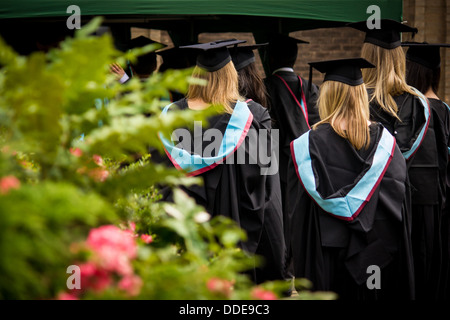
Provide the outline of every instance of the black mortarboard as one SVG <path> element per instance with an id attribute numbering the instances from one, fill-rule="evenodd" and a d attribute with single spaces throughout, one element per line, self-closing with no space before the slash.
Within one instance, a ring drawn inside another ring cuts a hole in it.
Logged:
<path id="1" fill-rule="evenodd" d="M 236 46 L 232 48 L 229 48 L 232 59 L 234 65 L 237 71 L 238 70 L 239 70 L 254 62 L 255 62 L 255 56 L 253 50 L 257 49 L 263 46 L 265 46 L 269 43 L 264 43 L 262 44 L 248 45 L 240 46 Z"/>
<path id="2" fill-rule="evenodd" d="M 210 72 L 216 71 L 222 68 L 231 61 L 231 57 L 227 47 L 230 46 L 246 42 L 245 40 L 227 39 L 229 40 L 222 40 L 213 42 L 196 44 L 184 46 L 180 46 L 180 48 L 188 48 L 201 50 L 199 54 L 198 53 L 196 64 L 200 67 Z"/>
<path id="3" fill-rule="evenodd" d="M 152 73 L 156 69 L 157 65 L 156 55 L 154 51 L 138 56 L 136 61 L 132 63 L 133 68 L 137 74 L 144 75 Z M 167 45 L 158 42 L 144 36 L 140 36 L 130 40 L 128 47 L 131 49 L 140 48 L 152 44 L 158 44 L 160 49 L 166 47 Z"/>
<path id="4" fill-rule="evenodd" d="M 271 34 L 269 37 L 269 49 L 272 53 L 272 54 L 276 52 L 288 54 L 293 53 L 297 54 L 298 49 L 297 45 L 300 44 L 309 44 L 309 42 L 294 38 L 284 34 Z"/>
<path id="5" fill-rule="evenodd" d="M 130 49 L 143 47 L 147 45 L 154 44 L 159 44 L 161 47 L 162 48 L 166 47 L 167 45 L 160 43 L 144 36 L 140 36 L 130 40 L 129 45 L 129 47 Z"/>
<path id="6" fill-rule="evenodd" d="M 401 45 L 409 48 L 406 53 L 406 59 L 417 63 L 422 65 L 430 69 L 435 69 L 439 68 L 441 63 L 440 52 L 440 47 L 450 47 L 450 44 L 431 44 L 424 42 L 425 43 L 409 42 L 405 42 Z"/>
<path id="7" fill-rule="evenodd" d="M 270 46 L 278 46 L 276 45 L 283 46 L 290 45 L 305 44 L 309 44 L 309 42 L 295 38 L 292 37 L 284 34 L 277 33 L 275 34 L 273 33 L 269 35 L 269 42 Z"/>
<path id="8" fill-rule="evenodd" d="M 366 60 L 362 58 L 355 58 L 351 59 L 344 59 L 323 61 L 317 62 L 313 62 L 309 63 L 310 68 L 315 68 L 320 72 L 325 74 L 324 82 L 327 81 L 336 81 L 341 82 L 347 84 L 351 86 L 356 86 L 364 83 L 361 70 L 363 68 L 374 68 L 375 66 Z"/>
<path id="9" fill-rule="evenodd" d="M 395 49 L 401 45 L 401 32 L 411 32 L 414 36 L 418 31 L 418 29 L 406 25 L 391 19 L 380 19 L 379 21 L 375 21 L 380 23 L 380 29 L 372 28 L 371 30 L 368 26 L 368 21 L 365 20 L 363 21 L 352 23 L 345 25 L 367 33 L 364 42 L 373 44 L 386 49 Z"/>
<path id="10" fill-rule="evenodd" d="M 268 51 L 271 63 L 271 68 L 288 67 L 292 67 L 295 63 L 298 53 L 298 44 L 308 44 L 309 42 L 294 38 L 287 35 L 281 34 L 269 34 L 269 42 Z"/>
<path id="11" fill-rule="evenodd" d="M 181 49 L 178 47 L 174 47 L 156 52 L 156 54 L 162 56 L 163 62 L 159 70 L 162 71 L 169 69 L 183 69 L 188 68 L 194 64 L 195 64 L 195 60 L 196 56 L 192 50 L 186 49 Z"/>

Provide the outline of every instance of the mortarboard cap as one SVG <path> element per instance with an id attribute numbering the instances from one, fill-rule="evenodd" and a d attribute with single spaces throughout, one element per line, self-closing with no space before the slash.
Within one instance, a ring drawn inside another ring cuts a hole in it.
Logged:
<path id="1" fill-rule="evenodd" d="M 184 49 L 187 48 L 200 50 L 200 53 L 198 54 L 196 64 L 200 67 L 207 70 L 207 71 L 212 72 L 219 70 L 231 61 L 231 57 L 227 47 L 230 46 L 246 42 L 245 40 L 227 39 L 229 40 L 222 40 L 213 42 L 196 44 L 192 45 L 182 46 L 179 47 Z"/>
<path id="2" fill-rule="evenodd" d="M 130 49 L 143 47 L 147 45 L 154 44 L 159 44 L 161 47 L 162 48 L 166 47 L 167 45 L 160 43 L 144 36 L 140 36 L 130 40 L 129 45 L 129 47 Z"/>
<path id="3" fill-rule="evenodd" d="M 405 42 L 400 45 L 410 48 L 406 51 L 406 59 L 417 63 L 422 65 L 430 69 L 435 69 L 439 68 L 441 64 L 440 51 L 440 47 L 450 47 L 450 44 L 430 44 L 425 42 L 421 43 L 413 42 Z"/>
<path id="4" fill-rule="evenodd" d="M 363 68 L 374 68 L 375 66 L 366 60 L 362 58 L 356 58 L 352 59 L 344 59 L 323 61 L 317 62 L 313 62 L 309 63 L 310 68 L 315 68 L 320 72 L 325 74 L 324 82 L 327 81 L 336 81 L 341 82 L 347 84 L 351 86 L 356 86 L 364 83 L 361 70 Z"/>
<path id="5" fill-rule="evenodd" d="M 255 56 L 253 50 L 257 49 L 263 46 L 265 46 L 269 43 L 264 43 L 262 44 L 248 45 L 240 46 L 236 46 L 232 48 L 229 49 L 232 59 L 233 62 L 235 66 L 236 70 L 239 70 L 254 62 L 255 62 Z"/>
<path id="6" fill-rule="evenodd" d="M 269 35 L 269 42 L 270 46 L 277 46 L 277 45 L 281 46 L 290 45 L 305 44 L 309 44 L 309 42 L 292 37 L 284 34 L 278 33 L 273 33 Z"/>
<path id="7" fill-rule="evenodd" d="M 146 75 L 152 73 L 156 69 L 157 65 L 156 55 L 154 51 L 152 51 L 138 56 L 136 61 L 131 64 L 135 72 L 140 75 Z M 166 47 L 167 45 L 158 42 L 144 36 L 140 36 L 130 40 L 128 47 L 130 49 L 141 48 L 151 44 L 158 44 L 160 49 Z"/>
<path id="8" fill-rule="evenodd" d="M 163 71 L 169 69 L 181 69 L 188 68 L 195 64 L 195 60 L 196 56 L 193 50 L 186 49 L 182 49 L 178 47 L 173 47 L 168 49 L 157 51 L 156 54 L 162 57 L 163 61 L 159 71 Z"/>
<path id="9" fill-rule="evenodd" d="M 295 63 L 298 53 L 298 44 L 305 44 L 310 43 L 305 41 L 291 37 L 287 35 L 277 33 L 269 35 L 269 40 L 268 51 L 271 62 L 271 67 L 275 69 L 275 68 L 286 67 L 292 67 Z"/>
<path id="10" fill-rule="evenodd" d="M 298 49 L 297 44 L 309 44 L 309 42 L 288 36 L 289 35 L 282 34 L 276 33 L 278 34 L 271 34 L 269 37 L 269 49 L 272 53 L 284 53 L 287 55 L 294 53 L 296 56 Z"/>
<path id="11" fill-rule="evenodd" d="M 376 22 L 380 22 L 380 29 L 375 29 L 377 28 L 370 29 L 367 24 L 366 20 L 358 22 L 352 23 L 347 24 L 346 26 L 365 32 L 366 36 L 364 42 L 373 44 L 386 49 L 395 49 L 401 45 L 401 32 L 411 32 L 414 36 L 418 31 L 418 29 L 406 25 L 391 19 L 381 19 Z"/>

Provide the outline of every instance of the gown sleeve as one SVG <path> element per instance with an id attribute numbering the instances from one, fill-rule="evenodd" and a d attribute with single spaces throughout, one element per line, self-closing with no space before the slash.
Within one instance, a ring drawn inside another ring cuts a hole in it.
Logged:
<path id="1" fill-rule="evenodd" d="M 314 287 L 323 288 L 327 280 L 323 277 L 326 275 L 322 272 L 324 263 L 321 251 L 320 228 L 318 213 L 312 199 L 309 196 L 303 187 L 297 175 L 292 156 L 289 161 L 287 182 L 286 205 L 286 213 L 287 217 L 285 221 L 286 225 L 285 229 L 287 242 L 287 251 L 288 253 L 286 263 L 288 270 L 294 274 L 295 278 L 306 278 L 312 282 Z"/>
<path id="2" fill-rule="evenodd" d="M 309 92 L 308 87 L 308 80 L 304 80 L 304 81 L 302 89 L 305 94 L 305 98 L 307 103 L 308 117 L 310 127 L 311 126 L 320 121 L 320 117 L 318 109 L 317 102 L 319 95 L 319 90 L 317 86 L 313 84 L 311 84 L 311 89 Z"/>

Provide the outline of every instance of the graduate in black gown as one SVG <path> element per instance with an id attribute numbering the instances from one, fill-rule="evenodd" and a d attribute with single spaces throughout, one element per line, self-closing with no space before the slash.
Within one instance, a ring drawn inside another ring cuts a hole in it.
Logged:
<path id="1" fill-rule="evenodd" d="M 429 125 L 430 117 L 428 102 L 421 92 L 407 84 L 405 78 L 405 55 L 401 45 L 401 32 L 418 33 L 416 29 L 390 19 L 381 19 L 380 24 L 380 29 L 368 29 L 366 21 L 348 24 L 348 26 L 364 31 L 366 35 L 360 56 L 374 64 L 376 68 L 362 70 L 363 78 L 369 93 L 371 120 L 382 123 L 396 139 L 399 146 L 407 161 L 408 168 L 411 164 L 415 154 L 424 140 Z"/>
<path id="2" fill-rule="evenodd" d="M 159 68 L 158 67 L 158 72 L 162 73 L 168 70 L 181 70 L 189 68 L 195 66 L 195 61 L 196 57 L 195 50 L 183 49 L 177 47 L 173 47 L 168 49 L 157 51 L 156 54 L 161 57 L 163 61 Z M 177 101 L 185 97 L 185 93 L 178 91 L 172 90 L 168 93 L 171 95 L 167 98 L 172 102 Z"/>
<path id="3" fill-rule="evenodd" d="M 326 74 L 320 92 L 318 103 L 321 120 L 309 131 L 293 141 L 291 145 L 292 154 L 289 165 L 288 187 L 286 201 L 290 224 L 290 237 L 296 278 L 307 278 L 312 282 L 314 290 L 324 290 L 336 292 L 341 300 L 404 299 L 414 299 L 413 265 L 408 227 L 409 222 L 407 176 L 406 163 L 394 138 L 381 124 L 369 121 L 369 108 L 367 91 L 364 85 L 360 68 L 373 68 L 365 59 L 358 58 L 310 63 L 313 67 Z"/>
<path id="4" fill-rule="evenodd" d="M 186 136 L 183 131 L 175 132 L 179 140 L 172 141 L 165 137 L 160 136 L 168 157 L 174 166 L 190 176 L 197 176 L 203 178 L 203 184 L 186 187 L 183 189 L 213 216 L 222 215 L 233 219 L 247 234 L 247 240 L 241 244 L 242 249 L 251 255 L 255 254 L 258 250 L 263 232 L 265 213 L 268 203 L 267 178 L 265 165 L 259 158 L 259 152 L 267 152 L 256 143 L 250 143 L 251 135 L 258 140 L 261 129 L 270 128 L 271 120 L 266 109 L 255 103 L 247 103 L 245 99 L 238 94 L 238 76 L 226 47 L 244 42 L 237 40 L 226 40 L 189 46 L 185 48 L 195 48 L 200 51 L 193 73 L 194 77 L 208 80 L 208 85 L 189 85 L 187 97 L 165 107 L 162 117 L 173 108 L 183 109 L 200 110 L 221 105 L 220 113 L 208 119 L 209 126 L 198 129 Z M 216 129 L 208 132 L 215 134 L 220 133 L 220 137 L 215 137 L 213 142 L 205 136 L 208 129 Z M 259 281 L 253 271 L 252 280 Z M 164 199 L 170 199 L 170 193 L 166 193 Z M 201 141 L 202 145 L 197 145 L 196 141 Z M 197 131 L 199 136 L 193 136 Z"/>
<path id="5" fill-rule="evenodd" d="M 256 59 L 253 51 L 268 45 L 268 43 L 262 43 L 264 44 L 246 45 L 242 45 L 229 48 L 233 63 L 238 73 L 239 81 L 239 91 L 242 96 L 251 99 L 267 109 L 268 102 L 267 93 L 263 80 L 255 63 Z"/>
<path id="6" fill-rule="evenodd" d="M 270 70 L 271 74 L 267 76 L 264 80 L 268 96 L 268 106 L 271 117 L 273 121 L 273 128 L 279 131 L 279 162 L 278 160 L 283 209 L 284 213 L 287 180 L 287 168 L 290 156 L 290 142 L 309 130 L 311 126 L 319 120 L 319 116 L 316 106 L 316 102 L 318 95 L 318 87 L 312 83 L 310 87 L 308 80 L 296 74 L 293 69 L 297 59 L 298 53 L 298 45 L 307 42 L 281 34 L 277 34 L 270 37 L 267 53 L 268 55 Z M 284 221 L 285 229 L 287 226 L 286 215 L 284 214 Z M 288 254 L 291 250 L 287 247 Z"/>
<path id="7" fill-rule="evenodd" d="M 298 44 L 307 43 L 307 42 L 280 34 L 271 37 L 267 51 L 268 55 L 271 75 L 267 76 L 264 81 L 269 99 L 268 104 L 269 111 L 274 124 L 274 128 L 279 129 L 280 139 L 280 159 L 279 164 L 282 193 L 284 196 L 285 192 L 287 163 L 289 158 L 289 145 L 291 141 L 310 129 L 310 125 L 316 123 L 319 119 L 318 113 L 315 106 L 318 95 L 318 88 L 314 85 L 311 86 L 311 91 L 308 90 L 308 80 L 296 74 L 293 69 L 298 55 Z"/>
<path id="8" fill-rule="evenodd" d="M 127 66 L 123 69 L 119 64 L 115 63 L 111 65 L 111 72 L 116 75 L 119 82 L 123 84 L 129 81 L 131 78 L 136 77 L 142 81 L 145 81 L 157 68 L 157 58 L 156 53 L 154 51 L 138 56 L 136 60 L 132 62 L 127 60 Z M 144 36 L 140 36 L 130 40 L 128 47 L 131 49 L 142 48 L 151 44 L 157 45 L 160 49 L 166 47 L 166 45 L 155 41 L 151 39 Z"/>
<path id="9" fill-rule="evenodd" d="M 450 298 L 450 269 L 449 212 L 448 177 L 450 121 L 450 107 L 437 96 L 440 79 L 440 49 L 444 47 L 450 47 L 450 44 L 434 44 L 409 42 L 401 45 L 409 47 L 406 53 L 406 79 L 408 84 L 416 88 L 426 96 L 429 102 L 431 110 L 431 120 L 423 146 L 418 150 L 414 160 L 414 170 L 419 170 L 424 173 L 423 177 L 411 183 L 416 187 L 413 193 L 413 202 L 423 214 L 418 215 L 426 226 L 419 231 L 417 242 L 424 244 L 418 247 L 417 255 L 426 257 L 417 264 L 415 271 L 422 281 L 417 283 L 418 294 L 427 298 Z"/>
<path id="10" fill-rule="evenodd" d="M 264 259 L 262 267 L 256 269 L 256 278 L 258 283 L 270 280 L 283 280 L 286 278 L 285 269 L 286 249 L 284 236 L 282 206 L 280 184 L 278 171 L 277 169 L 267 175 L 266 184 L 266 204 L 265 208 L 263 230 L 260 243 L 255 253 Z M 240 95 L 246 98 L 250 109 L 255 114 L 263 114 L 261 127 L 271 133 L 271 122 L 266 120 L 270 118 L 267 108 L 263 107 L 267 105 L 267 98 L 263 81 L 255 65 L 255 59 L 254 50 L 266 45 L 267 44 L 257 44 L 255 45 L 240 45 L 229 49 L 233 63 L 238 73 L 239 81 L 239 89 Z M 272 160 L 271 164 L 273 168 L 277 168 L 275 154 L 270 153 Z M 267 150 L 271 152 L 271 146 L 268 145 Z"/>
<path id="11" fill-rule="evenodd" d="M 407 162 L 408 172 L 412 201 L 412 210 L 411 233 L 415 265 L 416 287 L 416 299 L 435 298 L 437 294 L 436 283 L 440 282 L 439 267 L 441 263 L 439 252 L 440 238 L 439 234 L 440 222 L 438 217 L 440 213 L 438 201 L 439 194 L 433 192 L 438 184 L 437 178 L 438 172 L 437 162 L 433 159 L 438 153 L 434 136 L 434 127 L 428 133 L 431 123 L 431 110 L 428 99 L 417 89 L 407 84 L 405 75 L 406 69 L 406 60 L 400 39 L 401 32 L 409 32 L 416 33 L 418 30 L 392 20 L 380 20 L 381 29 L 368 30 L 366 21 L 355 23 L 348 25 L 367 33 L 362 50 L 362 57 L 375 64 L 377 68 L 363 71 L 364 80 L 369 91 L 369 95 L 372 120 L 382 123 L 394 136 Z M 420 156 L 416 161 L 415 157 L 420 149 L 424 150 L 422 155 L 427 154 L 427 157 Z"/>

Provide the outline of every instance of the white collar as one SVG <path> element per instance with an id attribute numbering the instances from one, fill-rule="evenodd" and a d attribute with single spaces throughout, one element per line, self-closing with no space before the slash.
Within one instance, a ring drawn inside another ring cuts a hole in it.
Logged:
<path id="1" fill-rule="evenodd" d="M 279 68 L 275 70 L 274 70 L 272 74 L 274 74 L 280 71 L 294 72 L 294 69 L 289 67 L 281 67 L 283 68 Z"/>

